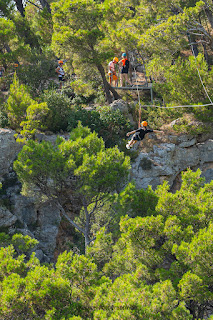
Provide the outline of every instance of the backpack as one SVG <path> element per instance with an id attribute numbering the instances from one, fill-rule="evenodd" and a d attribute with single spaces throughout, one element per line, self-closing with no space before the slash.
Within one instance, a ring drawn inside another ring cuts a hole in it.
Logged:
<path id="1" fill-rule="evenodd" d="M 129 60 L 126 60 L 125 63 L 125 68 L 127 68 L 128 70 L 129 66 Z"/>

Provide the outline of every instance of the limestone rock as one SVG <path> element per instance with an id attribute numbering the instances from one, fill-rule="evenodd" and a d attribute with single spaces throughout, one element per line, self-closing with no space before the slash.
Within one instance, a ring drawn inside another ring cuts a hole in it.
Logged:
<path id="1" fill-rule="evenodd" d="M 0 207 L 0 228 L 6 228 L 10 227 L 17 221 L 17 217 L 11 213 L 8 209 L 4 207 Z"/>
<path id="2" fill-rule="evenodd" d="M 0 128 L 0 181 L 1 181 L 3 176 L 8 173 L 9 168 L 18 154 L 22 147 L 21 144 L 17 143 L 14 137 L 15 131 L 8 129 L 4 129 Z"/>
<path id="3" fill-rule="evenodd" d="M 116 110 L 119 109 L 122 113 L 127 114 L 128 114 L 129 110 L 128 109 L 128 105 L 124 100 L 120 99 L 118 100 L 116 100 L 111 104 L 110 105 L 112 109 L 112 110 Z"/>
<path id="4" fill-rule="evenodd" d="M 175 143 L 161 143 L 153 146 L 152 150 L 145 153 L 141 151 L 132 165 L 130 179 L 136 180 L 135 181 L 137 188 L 147 188 L 150 184 L 154 189 L 165 180 L 172 186 L 175 181 L 176 177 L 178 177 L 180 173 L 188 168 L 196 169 L 200 168 L 202 172 L 202 176 L 206 177 L 206 182 L 210 182 L 213 178 L 213 140 L 211 139 L 201 143 L 196 143 L 196 139 L 186 135 L 177 137 Z"/>
<path id="5" fill-rule="evenodd" d="M 23 195 L 17 194 L 19 195 L 14 195 L 13 199 L 12 197 L 13 207 L 13 212 L 17 217 L 18 219 L 22 224 L 31 225 L 35 224 L 37 220 L 37 214 L 34 202 L 34 199 L 22 196 Z"/>
<path id="6" fill-rule="evenodd" d="M 39 242 L 38 249 L 41 250 L 51 259 L 53 258 L 54 251 L 56 247 L 56 239 L 58 232 L 58 226 L 46 226 L 39 230 L 39 228 L 35 234 L 35 238 L 39 240 Z"/>

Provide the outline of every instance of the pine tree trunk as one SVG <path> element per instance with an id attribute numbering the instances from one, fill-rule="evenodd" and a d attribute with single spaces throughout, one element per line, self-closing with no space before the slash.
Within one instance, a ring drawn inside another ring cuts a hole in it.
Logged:
<path id="1" fill-rule="evenodd" d="M 206 15 L 210 24 L 212 29 L 213 29 L 213 15 L 212 11 L 207 8 L 205 8 Z"/>
<path id="2" fill-rule="evenodd" d="M 196 41 L 194 37 L 188 33 L 187 34 L 187 38 L 188 36 L 189 43 L 191 47 L 192 53 L 195 57 L 197 57 L 199 53 L 198 47 Z"/>
<path id="3" fill-rule="evenodd" d="M 113 89 L 107 81 L 105 74 L 105 72 L 103 67 L 100 63 L 98 66 L 97 64 L 97 68 L 101 75 L 104 87 L 104 89 L 107 101 L 109 104 L 112 103 L 112 97 L 110 93 L 110 91 L 111 91 L 115 100 L 120 99 L 120 97 L 116 91 L 116 90 Z"/>
<path id="4" fill-rule="evenodd" d="M 41 5 L 43 9 L 46 8 L 49 13 L 51 13 L 51 9 L 49 3 L 45 0 L 39 0 Z"/>
<path id="5" fill-rule="evenodd" d="M 22 0 L 15 0 L 17 9 L 20 13 L 22 17 L 25 17 L 25 12 Z"/>

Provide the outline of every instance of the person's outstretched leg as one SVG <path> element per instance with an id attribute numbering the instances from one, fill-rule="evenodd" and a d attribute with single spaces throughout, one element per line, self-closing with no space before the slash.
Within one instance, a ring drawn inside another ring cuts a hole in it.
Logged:
<path id="1" fill-rule="evenodd" d="M 127 142 L 126 148 L 129 149 L 138 141 L 136 140 L 131 139 L 128 143 Z"/>

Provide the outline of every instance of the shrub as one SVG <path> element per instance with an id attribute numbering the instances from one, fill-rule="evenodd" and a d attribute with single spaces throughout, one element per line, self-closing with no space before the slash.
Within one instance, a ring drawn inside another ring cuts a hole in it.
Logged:
<path id="1" fill-rule="evenodd" d="M 100 137 L 101 135 L 105 142 L 107 147 L 114 145 L 120 141 L 124 137 L 126 133 L 130 128 L 129 120 L 124 116 L 120 110 L 113 110 L 109 105 L 105 107 L 100 107 L 96 110 L 87 110 L 82 107 L 77 107 L 71 111 L 68 121 L 68 130 L 70 131 L 77 126 L 79 120 L 83 126 L 88 126 L 92 131 L 96 131 Z"/>
<path id="2" fill-rule="evenodd" d="M 103 133 L 103 137 L 107 146 L 110 146 L 117 143 L 121 140 L 121 138 L 126 136 L 126 132 L 130 129 L 130 124 L 129 119 L 125 117 L 123 113 L 118 109 L 117 110 L 113 110 L 110 106 L 105 106 L 103 107 L 99 107 L 98 110 L 100 114 L 100 118 L 103 124 L 104 131 Z"/>
<path id="3" fill-rule="evenodd" d="M 55 77 L 56 79 L 56 74 L 55 72 L 56 66 L 54 61 L 43 59 L 45 60 L 40 60 L 32 61 L 30 64 L 26 65 L 20 66 L 18 70 L 18 76 L 19 78 L 24 84 L 29 86 L 31 90 L 32 95 L 35 96 L 41 91 L 48 88 L 49 87 L 51 83 L 50 78 Z"/>
<path id="4" fill-rule="evenodd" d="M 2 110 L 1 112 L 0 110 L 0 126 L 1 128 L 5 128 L 8 124 L 8 117 L 6 112 Z"/>
<path id="5" fill-rule="evenodd" d="M 199 65 L 199 71 L 202 79 L 210 96 L 213 94 L 212 87 L 213 89 L 212 71 L 208 73 L 208 66 L 202 54 L 199 54 L 195 60 L 194 56 L 190 56 L 188 59 L 184 61 L 180 58 L 177 59 L 174 64 L 170 65 L 161 64 L 159 59 L 155 59 L 149 64 L 148 68 L 148 72 L 154 76 L 157 81 L 155 84 L 155 90 L 162 94 L 163 99 L 167 103 L 171 102 L 179 104 L 196 104 L 201 102 L 208 101 L 197 71 L 197 65 Z M 158 66 L 162 66 L 159 68 Z"/>
<path id="6" fill-rule="evenodd" d="M 82 107 L 75 107 L 77 108 L 73 108 L 69 116 L 68 123 L 68 131 L 73 131 L 71 130 L 78 126 L 78 121 L 82 121 L 81 122 L 83 126 L 87 126 L 93 131 L 95 131 L 100 134 L 101 131 L 103 127 L 103 124 L 100 118 L 100 113 L 94 110 L 88 111 Z"/>
<path id="7" fill-rule="evenodd" d="M 10 127 L 14 129 L 18 129 L 20 127 L 20 123 L 25 120 L 26 116 L 26 111 L 32 102 L 31 96 L 28 92 L 27 87 L 19 83 L 19 81 L 15 72 L 13 83 L 10 87 L 10 94 L 7 103 L 8 118 Z"/>
<path id="8" fill-rule="evenodd" d="M 23 128 L 23 129 L 20 134 L 24 137 L 23 138 L 18 140 L 21 141 L 26 141 L 24 140 L 29 139 L 33 138 L 37 130 L 45 130 L 46 128 L 45 122 L 49 112 L 49 108 L 48 108 L 46 103 L 41 103 L 39 104 L 35 102 L 34 102 L 28 107 L 27 112 L 26 121 L 24 121 L 20 124 Z"/>
<path id="9" fill-rule="evenodd" d="M 184 114 L 183 117 L 179 118 L 178 120 L 173 127 L 174 130 L 179 133 L 181 132 L 182 133 L 190 134 L 195 136 L 201 134 L 210 132 L 211 128 L 209 127 L 205 124 L 201 122 L 195 121 L 194 117 L 188 114 Z"/>
<path id="10" fill-rule="evenodd" d="M 44 93 L 42 97 L 42 100 L 47 103 L 47 105 L 49 109 L 49 113 L 46 119 L 45 124 L 46 128 L 51 131 L 54 132 L 58 132 L 61 130 L 67 130 L 68 123 L 68 119 L 71 111 L 70 103 L 70 99 L 65 95 L 57 92 L 53 90 Z"/>

